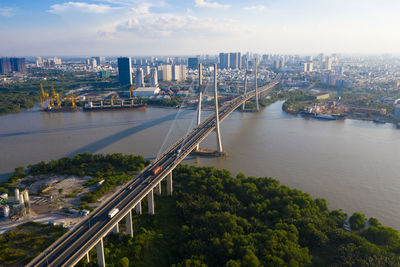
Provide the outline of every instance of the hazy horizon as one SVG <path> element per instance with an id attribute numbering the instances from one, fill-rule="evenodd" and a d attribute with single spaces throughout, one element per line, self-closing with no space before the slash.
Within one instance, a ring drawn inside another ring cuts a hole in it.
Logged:
<path id="1" fill-rule="evenodd" d="M 262 54 L 299 54 L 306 55 L 322 53 L 327 54 L 333 53 L 367 55 L 400 54 L 400 40 L 397 27 L 399 20 L 397 12 L 400 8 L 400 2 L 392 0 L 355 0 L 351 1 L 337 0 L 333 1 L 299 0 L 262 1 L 258 0 L 241 1 L 237 0 L 191 0 L 187 1 L 167 0 L 151 0 L 147 1 L 129 0 L 96 0 L 58 1 L 40 0 L 36 1 L 16 0 L 2 0 L 0 4 L 0 28 L 4 42 L 0 42 L 0 56 L 45 56 L 49 55 L 70 56 L 86 56 L 101 55 L 110 56 L 129 55 L 133 56 L 168 55 L 193 55 L 216 54 L 223 51 L 249 51 Z"/>

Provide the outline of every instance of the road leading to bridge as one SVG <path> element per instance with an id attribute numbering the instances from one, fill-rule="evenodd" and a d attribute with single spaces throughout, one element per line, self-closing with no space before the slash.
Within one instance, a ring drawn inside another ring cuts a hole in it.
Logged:
<path id="1" fill-rule="evenodd" d="M 112 196 L 109 201 L 101 205 L 84 220 L 69 231 L 28 264 L 28 266 L 73 266 L 106 235 L 144 198 L 165 178 L 184 158 L 216 128 L 216 114 L 212 114 L 189 133 L 179 140 L 159 157 L 149 165 L 137 176 L 129 182 L 119 191 Z M 221 122 L 246 101 L 255 97 L 255 91 L 251 91 L 230 101 L 224 103 L 218 112 L 220 121 Z M 281 76 L 279 75 L 267 85 L 263 87 L 258 88 L 258 93 L 262 93 L 269 90 L 279 83 Z M 107 213 L 114 208 L 118 208 L 119 212 L 113 217 L 109 218 Z M 161 170 L 154 175 L 152 174 L 155 169 Z"/>

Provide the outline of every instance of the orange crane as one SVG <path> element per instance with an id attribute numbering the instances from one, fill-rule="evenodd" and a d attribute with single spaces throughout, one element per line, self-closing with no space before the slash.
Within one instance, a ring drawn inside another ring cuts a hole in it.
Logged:
<path id="1" fill-rule="evenodd" d="M 59 94 L 55 92 L 54 85 L 55 84 L 51 83 L 51 87 L 52 93 L 50 100 L 50 103 L 53 108 L 55 107 L 55 103 L 57 104 L 57 108 L 60 108 L 61 107 L 61 103 L 60 96 Z"/>
<path id="2" fill-rule="evenodd" d="M 136 97 L 136 87 L 132 84 L 130 88 L 130 92 L 129 90 L 130 94 L 130 98 L 132 98 L 132 91 L 134 91 L 135 95 L 135 99 Z"/>
<path id="3" fill-rule="evenodd" d="M 41 103 L 41 107 L 43 111 L 46 107 L 45 104 L 47 104 L 47 108 L 49 108 L 50 107 L 49 94 L 45 92 L 43 88 L 43 84 L 41 83 L 40 82 L 41 94 L 40 99 Z"/>
<path id="4" fill-rule="evenodd" d="M 75 100 L 79 99 L 78 95 L 76 98 L 72 92 L 71 96 L 67 97 L 65 97 L 63 98 L 64 102 L 65 100 L 69 100 L 71 101 L 71 105 L 74 109 L 76 106 Z"/>

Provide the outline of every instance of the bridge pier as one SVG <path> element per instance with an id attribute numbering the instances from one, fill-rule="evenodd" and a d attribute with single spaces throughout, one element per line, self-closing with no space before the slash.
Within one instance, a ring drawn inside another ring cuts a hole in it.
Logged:
<path id="1" fill-rule="evenodd" d="M 101 238 L 97 244 L 96 246 L 97 258 L 97 262 L 99 267 L 104 267 L 106 266 L 105 262 L 104 249 L 103 242 L 103 238 Z"/>
<path id="2" fill-rule="evenodd" d="M 88 264 L 90 262 L 89 251 L 86 253 L 86 259 Z"/>
<path id="3" fill-rule="evenodd" d="M 219 113 L 218 103 L 218 99 L 217 76 L 217 64 L 214 64 L 214 92 L 215 104 L 216 122 L 216 129 L 215 129 L 217 137 L 217 143 L 218 153 L 223 153 L 222 146 L 220 130 Z"/>
<path id="4" fill-rule="evenodd" d="M 161 196 L 162 192 L 161 183 L 160 181 L 155 188 L 155 193 L 160 196 Z"/>
<path id="5" fill-rule="evenodd" d="M 142 210 L 141 201 L 136 205 L 136 213 L 138 214 L 142 214 Z"/>
<path id="6" fill-rule="evenodd" d="M 199 95 L 198 104 L 197 121 L 197 125 L 200 125 L 201 121 L 201 116 L 202 98 L 202 65 L 200 62 L 199 67 Z M 199 143 L 196 147 L 196 151 L 199 151 Z"/>
<path id="7" fill-rule="evenodd" d="M 154 201 L 153 188 L 148 194 L 147 196 L 148 200 L 148 212 L 150 215 L 154 215 L 155 214 L 154 205 Z"/>
<path id="8" fill-rule="evenodd" d="M 113 227 L 112 231 L 113 233 L 118 234 L 119 230 L 119 223 L 118 223 Z"/>
<path id="9" fill-rule="evenodd" d="M 133 229 L 132 216 L 132 212 L 131 209 L 125 217 L 126 221 L 126 228 L 127 234 L 131 236 L 132 238 L 133 236 Z"/>
<path id="10" fill-rule="evenodd" d="M 172 170 L 167 176 L 167 194 L 168 196 L 172 196 L 173 189 L 172 178 Z"/>

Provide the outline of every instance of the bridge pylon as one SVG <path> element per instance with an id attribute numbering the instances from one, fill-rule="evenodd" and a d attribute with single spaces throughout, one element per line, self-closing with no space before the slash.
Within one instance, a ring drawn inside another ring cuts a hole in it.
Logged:
<path id="1" fill-rule="evenodd" d="M 245 62 L 246 69 L 245 73 L 244 88 L 244 96 L 247 92 L 248 78 L 248 72 L 249 74 L 248 67 L 248 59 L 246 55 L 246 64 Z M 242 111 L 246 110 L 245 109 L 245 107 L 246 101 L 245 101 L 242 106 Z"/>
<path id="2" fill-rule="evenodd" d="M 199 67 L 199 95 L 198 104 L 197 121 L 197 125 L 200 125 L 201 121 L 201 117 L 202 99 L 202 89 L 203 91 L 202 84 L 203 77 L 202 72 L 202 65 L 200 62 Z M 199 151 L 200 146 L 199 143 L 196 147 L 196 151 Z"/>
<path id="3" fill-rule="evenodd" d="M 259 101 L 258 88 L 257 77 L 258 65 L 257 58 L 255 58 L 255 93 L 256 109 L 257 113 L 259 110 Z"/>
<path id="4" fill-rule="evenodd" d="M 214 91 L 215 105 L 216 123 L 216 129 L 215 129 L 217 137 L 217 152 L 221 154 L 223 153 L 222 146 L 220 130 L 219 112 L 218 101 L 218 87 L 217 82 L 218 84 L 217 77 L 217 64 L 214 64 Z"/>

